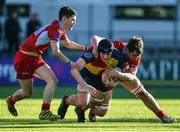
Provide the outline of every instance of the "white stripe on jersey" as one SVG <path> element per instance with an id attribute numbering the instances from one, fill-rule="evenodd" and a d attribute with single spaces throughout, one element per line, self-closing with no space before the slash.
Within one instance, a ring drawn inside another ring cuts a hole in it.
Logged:
<path id="1" fill-rule="evenodd" d="M 50 42 L 50 38 L 48 37 L 48 33 L 49 32 L 45 31 L 41 33 L 38 37 L 35 44 L 37 46 L 44 45 Z"/>
<path id="2" fill-rule="evenodd" d="M 52 23 L 48 24 L 44 26 L 43 26 L 34 32 L 35 35 L 37 35 L 41 32 L 47 27 Z"/>

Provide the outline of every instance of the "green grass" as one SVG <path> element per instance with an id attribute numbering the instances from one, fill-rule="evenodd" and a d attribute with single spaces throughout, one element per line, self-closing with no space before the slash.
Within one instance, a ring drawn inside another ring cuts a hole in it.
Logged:
<path id="1" fill-rule="evenodd" d="M 105 117 L 98 117 L 97 122 L 93 123 L 89 122 L 84 124 L 85 123 L 77 123 L 73 105 L 70 107 L 64 120 L 56 121 L 53 122 L 49 121 L 42 121 L 38 119 L 38 114 L 39 114 L 42 101 L 42 93 L 43 89 L 39 88 L 34 88 L 34 93 L 32 97 L 21 101 L 16 104 L 19 113 L 19 117 L 14 117 L 8 113 L 5 101 L 5 97 L 11 94 L 15 91 L 15 87 L 5 88 L 0 88 L 0 131 L 4 132 L 11 131 L 36 131 L 50 132 L 54 131 L 65 132 L 94 132 L 92 131 L 101 132 L 111 132 L 115 131 L 130 132 L 157 132 L 155 131 L 168 132 L 166 131 L 176 132 L 180 131 L 180 89 L 178 88 L 147 88 L 156 98 L 161 107 L 170 115 L 177 118 L 178 122 L 171 124 L 165 124 L 161 123 L 159 119 L 148 109 L 144 105 L 140 100 L 135 98 L 135 97 L 125 90 L 118 88 L 115 89 L 112 101 L 110 107 L 109 111 Z M 52 102 L 51 110 L 56 113 L 59 103 L 60 99 L 63 95 L 67 94 L 76 93 L 75 89 L 65 88 L 64 89 L 58 88 L 56 92 L 55 98 Z M 88 117 L 88 110 L 86 113 L 86 117 Z"/>

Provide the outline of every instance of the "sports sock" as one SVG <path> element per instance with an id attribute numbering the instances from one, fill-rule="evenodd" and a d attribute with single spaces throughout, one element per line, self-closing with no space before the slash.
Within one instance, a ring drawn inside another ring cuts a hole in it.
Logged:
<path id="1" fill-rule="evenodd" d="M 43 103 L 41 109 L 43 111 L 49 111 L 50 108 L 50 104 L 48 103 Z"/>
<path id="2" fill-rule="evenodd" d="M 17 102 L 15 101 L 14 100 L 11 95 L 9 98 L 8 96 L 8 101 L 9 105 L 13 105 Z"/>
<path id="3" fill-rule="evenodd" d="M 163 111 L 160 111 L 156 113 L 156 116 L 160 118 L 161 118 L 165 115 Z"/>

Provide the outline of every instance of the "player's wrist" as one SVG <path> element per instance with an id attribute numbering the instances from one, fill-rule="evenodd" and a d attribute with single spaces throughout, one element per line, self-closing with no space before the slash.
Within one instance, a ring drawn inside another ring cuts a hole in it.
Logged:
<path id="1" fill-rule="evenodd" d="M 88 49 L 88 47 L 86 46 L 84 46 L 84 51 L 87 51 Z"/>
<path id="2" fill-rule="evenodd" d="M 72 60 L 69 60 L 69 62 L 67 64 L 71 65 L 72 64 Z"/>

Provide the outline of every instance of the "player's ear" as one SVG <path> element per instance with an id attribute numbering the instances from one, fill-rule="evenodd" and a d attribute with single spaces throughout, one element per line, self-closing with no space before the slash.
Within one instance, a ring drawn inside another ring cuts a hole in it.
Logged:
<path id="1" fill-rule="evenodd" d="M 68 17 L 64 16 L 62 18 L 62 22 L 66 22 L 67 18 Z"/>

